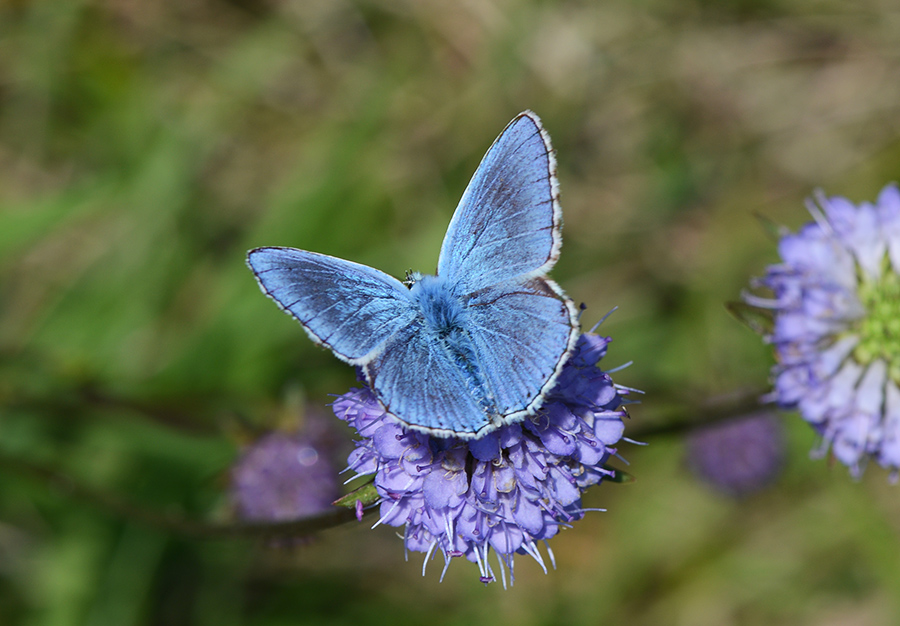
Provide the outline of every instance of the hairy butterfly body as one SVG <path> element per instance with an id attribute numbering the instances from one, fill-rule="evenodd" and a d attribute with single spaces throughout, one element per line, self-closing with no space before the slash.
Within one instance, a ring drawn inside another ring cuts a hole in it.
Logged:
<path id="1" fill-rule="evenodd" d="M 262 290 L 301 323 L 314 342 L 327 346 L 338 358 L 361 368 L 377 399 L 387 411 L 410 428 L 443 437 L 475 438 L 536 413 L 573 349 L 579 335 L 578 308 L 546 274 L 557 261 L 561 244 L 561 220 L 553 150 L 538 117 L 527 110 L 511 121 L 486 153 L 463 195 L 445 234 L 435 276 L 413 274 L 411 288 L 379 270 L 338 258 L 291 248 L 269 247 L 253 249 L 247 260 Z"/>

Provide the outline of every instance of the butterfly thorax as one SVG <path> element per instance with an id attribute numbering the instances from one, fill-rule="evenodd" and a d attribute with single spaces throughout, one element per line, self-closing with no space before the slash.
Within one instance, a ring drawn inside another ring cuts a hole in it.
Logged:
<path id="1" fill-rule="evenodd" d="M 447 338 L 461 330 L 461 323 L 464 312 L 461 303 L 449 290 L 440 277 L 428 275 L 418 275 L 410 290 L 414 300 L 418 303 L 427 326 L 434 331 L 442 338 Z"/>

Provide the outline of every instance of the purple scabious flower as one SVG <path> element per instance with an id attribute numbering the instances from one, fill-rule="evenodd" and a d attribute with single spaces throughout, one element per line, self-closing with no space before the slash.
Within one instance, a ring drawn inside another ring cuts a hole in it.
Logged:
<path id="1" fill-rule="evenodd" d="M 612 446 L 623 436 L 623 397 L 629 390 L 615 386 L 610 376 L 596 365 L 605 354 L 610 338 L 584 333 L 541 409 L 534 416 L 502 428 L 476 440 L 444 439 L 405 429 L 385 411 L 368 388 L 353 389 L 334 403 L 334 413 L 355 428 L 362 436 L 347 462 L 358 475 L 372 475 L 380 498 L 380 523 L 404 527 L 405 549 L 426 553 L 423 569 L 438 550 L 445 559 L 444 572 L 454 556 L 477 563 L 483 583 L 497 579 L 488 558 L 493 549 L 505 587 L 507 567 L 513 580 L 513 554 L 529 554 L 547 571 L 537 542 L 549 540 L 562 528 L 583 517 L 581 495 L 586 488 L 614 474 L 603 465 L 616 451 Z M 554 555 L 546 546 L 552 564 Z"/>
<path id="2" fill-rule="evenodd" d="M 332 502 L 340 496 L 336 470 L 320 440 L 313 434 L 305 433 L 291 434 L 272 431 L 260 438 L 246 448 L 231 469 L 231 499 L 240 518 L 252 521 L 287 521 L 317 514 L 332 508 Z"/>
<path id="3" fill-rule="evenodd" d="M 782 425 L 775 415 L 768 412 L 762 412 L 702 427 L 692 432 L 687 438 L 686 447 L 688 465 L 699 478 L 715 490 L 734 496 L 745 496 L 764 487 L 776 478 L 783 466 L 785 455 L 785 445 Z"/>
<path id="4" fill-rule="evenodd" d="M 774 346 L 777 362 L 773 369 L 774 389 L 770 397 L 783 408 L 797 409 L 822 437 L 823 443 L 817 452 L 822 455 L 830 448 L 837 459 L 849 467 L 853 477 L 859 477 L 870 457 L 890 471 L 896 482 L 900 468 L 900 284 L 900 190 L 893 183 L 882 190 L 876 203 L 855 205 L 843 198 L 818 196 L 820 208 L 809 204 L 815 220 L 805 225 L 795 234 L 785 234 L 778 243 L 782 262 L 768 268 L 766 274 L 752 284 L 772 291 L 772 299 L 745 294 L 744 301 L 751 305 L 772 310 L 775 327 L 764 338 Z"/>

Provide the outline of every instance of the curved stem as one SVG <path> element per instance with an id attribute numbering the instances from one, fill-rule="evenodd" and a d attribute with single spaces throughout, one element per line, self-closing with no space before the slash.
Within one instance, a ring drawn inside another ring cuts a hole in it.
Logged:
<path id="1" fill-rule="evenodd" d="M 282 535 L 309 535 L 356 519 L 356 512 L 350 508 L 335 508 L 315 516 L 280 522 L 249 522 L 221 523 L 200 521 L 173 514 L 164 514 L 126 501 L 117 496 L 86 485 L 51 468 L 5 454 L 0 452 L 0 470 L 6 470 L 41 482 L 71 496 L 85 501 L 112 514 L 170 532 L 201 538 L 245 537 L 266 537 Z"/>
<path id="2" fill-rule="evenodd" d="M 315 516 L 280 522 L 209 522 L 157 511 L 125 500 L 118 496 L 94 487 L 89 486 L 50 467 L 22 459 L 0 452 L 0 468 L 41 482 L 70 496 L 85 501 L 111 514 L 174 533 L 201 538 L 248 537 L 265 537 L 289 535 L 309 535 L 357 519 L 354 508 L 337 507 Z M 672 410 L 665 412 L 657 419 L 628 424 L 626 433 L 629 438 L 641 440 L 652 437 L 674 435 L 705 425 L 759 411 L 764 408 L 760 402 L 761 390 L 738 390 L 728 395 L 699 402 L 681 399 Z M 665 397 L 665 392 L 649 396 Z"/>
<path id="3" fill-rule="evenodd" d="M 659 419 L 647 420 L 637 423 L 626 422 L 626 434 L 629 438 L 636 439 L 680 434 L 710 424 L 766 410 L 766 406 L 760 399 L 764 392 L 758 389 L 741 389 L 722 396 L 694 402 L 686 400 L 679 402 L 677 406 L 668 412 L 664 412 Z M 655 396 L 651 393 L 647 393 L 651 397 Z"/>

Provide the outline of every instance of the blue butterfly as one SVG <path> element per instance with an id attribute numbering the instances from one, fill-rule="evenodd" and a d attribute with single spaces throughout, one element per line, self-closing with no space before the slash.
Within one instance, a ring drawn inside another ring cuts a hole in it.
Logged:
<path id="1" fill-rule="evenodd" d="M 538 411 L 579 337 L 578 309 L 557 284 L 545 276 L 558 259 L 561 242 L 561 220 L 555 159 L 548 135 L 536 115 L 527 110 L 511 121 L 486 153 L 463 195 L 444 237 L 435 276 L 410 274 L 410 287 L 377 269 L 322 254 L 284 247 L 263 247 L 250 250 L 247 261 L 264 293 L 300 322 L 314 342 L 327 346 L 338 358 L 360 368 L 383 409 L 410 428 L 440 437 L 477 438 Z"/>

